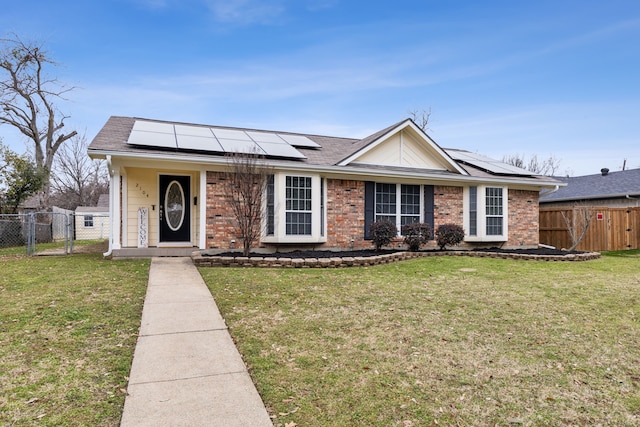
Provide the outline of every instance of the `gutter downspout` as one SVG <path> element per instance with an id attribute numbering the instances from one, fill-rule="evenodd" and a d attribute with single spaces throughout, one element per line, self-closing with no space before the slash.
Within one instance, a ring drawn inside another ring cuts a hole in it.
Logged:
<path id="1" fill-rule="evenodd" d="M 638 207 L 639 206 L 638 197 L 633 197 L 629 194 L 625 195 L 626 199 L 632 200 L 636 200 L 636 207 Z"/>
<path id="2" fill-rule="evenodd" d="M 555 188 L 544 193 L 541 192 L 539 196 L 542 197 L 547 195 L 552 194 L 558 191 L 560 187 L 558 186 L 560 185 L 555 185 Z"/>
<path id="3" fill-rule="evenodd" d="M 114 216 L 113 209 L 113 205 L 112 201 L 114 188 L 113 182 L 110 181 L 109 192 L 109 220 L 110 224 L 109 231 L 109 244 L 107 252 L 103 253 L 103 257 L 107 257 L 111 256 L 113 248 L 113 224 L 112 224 Z M 111 155 L 107 155 L 106 157 L 108 173 L 111 181 L 113 180 L 113 176 L 114 174 L 112 168 Z"/>

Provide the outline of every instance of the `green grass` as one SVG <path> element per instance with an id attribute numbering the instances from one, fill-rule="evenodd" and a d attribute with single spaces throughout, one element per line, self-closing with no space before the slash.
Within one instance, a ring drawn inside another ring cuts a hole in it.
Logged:
<path id="1" fill-rule="evenodd" d="M 10 255 L 10 250 L 0 252 L 1 271 L 0 280 L 0 425 L 23 426 L 35 425 L 42 426 L 118 426 L 121 415 L 127 380 L 136 340 L 148 276 L 149 261 L 105 261 L 100 254 L 86 254 L 67 256 L 31 257 Z"/>
<path id="2" fill-rule="evenodd" d="M 76 240 L 73 244 L 73 253 L 101 252 L 106 252 L 108 248 L 108 242 L 105 240 L 96 239 L 98 240 Z M 65 246 L 65 242 L 51 242 L 49 243 L 37 243 L 35 249 L 36 254 L 37 254 L 53 250 L 64 250 Z M 25 244 L 20 246 L 16 246 L 4 248 L 0 248 L 0 256 L 21 255 L 27 255 L 27 248 Z"/>
<path id="3" fill-rule="evenodd" d="M 270 269 L 204 268 L 200 270 L 208 284 L 276 425 L 321 426 L 367 425 L 394 426 L 443 425 L 634 425 L 640 424 L 640 256 L 639 252 L 580 263 L 553 263 L 458 257 L 433 257 L 368 268 L 338 269 Z"/>

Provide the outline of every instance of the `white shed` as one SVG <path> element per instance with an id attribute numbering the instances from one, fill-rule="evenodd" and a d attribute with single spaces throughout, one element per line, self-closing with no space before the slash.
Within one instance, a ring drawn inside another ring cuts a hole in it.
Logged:
<path id="1" fill-rule="evenodd" d="M 74 238 L 77 240 L 83 240 L 106 239 L 109 237 L 109 217 L 108 196 L 103 198 L 101 194 L 99 205 L 94 207 L 82 206 L 77 207 L 75 211 L 75 234 Z"/>

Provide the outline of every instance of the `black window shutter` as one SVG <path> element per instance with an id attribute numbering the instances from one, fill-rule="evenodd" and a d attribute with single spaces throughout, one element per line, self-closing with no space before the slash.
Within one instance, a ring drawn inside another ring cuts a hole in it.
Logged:
<path id="1" fill-rule="evenodd" d="M 364 208 L 365 206 L 364 219 L 365 219 L 364 224 L 365 229 L 364 232 L 365 240 L 370 240 L 370 228 L 374 221 L 375 211 L 375 182 L 365 181 L 365 187 Z"/>
<path id="2" fill-rule="evenodd" d="M 424 222 L 430 225 L 432 230 L 432 237 L 435 232 L 434 215 L 434 185 L 424 185 Z"/>

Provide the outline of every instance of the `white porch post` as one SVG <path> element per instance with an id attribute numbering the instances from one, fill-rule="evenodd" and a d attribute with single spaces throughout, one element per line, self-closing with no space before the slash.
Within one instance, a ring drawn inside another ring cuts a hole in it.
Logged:
<path id="1" fill-rule="evenodd" d="M 120 180 L 121 178 L 119 166 L 113 166 L 110 189 L 110 200 L 111 212 L 112 248 L 115 249 L 121 249 L 121 213 L 120 197 L 121 189 Z"/>
<path id="2" fill-rule="evenodd" d="M 206 206 L 207 206 L 207 170 L 200 170 L 199 201 L 199 213 L 200 217 L 199 224 L 199 249 L 207 249 L 206 244 L 207 238 L 206 234 L 207 212 Z"/>

